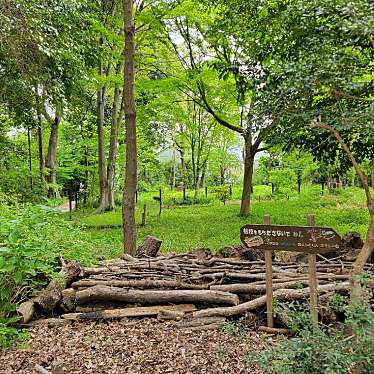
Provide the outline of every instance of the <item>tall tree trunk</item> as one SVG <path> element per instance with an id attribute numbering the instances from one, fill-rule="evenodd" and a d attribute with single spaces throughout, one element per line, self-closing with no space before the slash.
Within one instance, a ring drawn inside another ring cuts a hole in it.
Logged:
<path id="1" fill-rule="evenodd" d="M 116 82 L 115 86 L 113 102 L 111 117 L 111 127 L 110 142 L 108 162 L 107 173 L 107 197 L 108 207 L 111 211 L 115 209 L 115 192 L 114 188 L 115 176 L 115 167 L 117 158 L 118 142 L 118 126 L 120 114 L 122 111 L 122 104 L 121 107 L 121 111 L 119 112 L 120 91 L 119 84 Z M 119 74 L 121 70 L 121 64 L 117 64 L 116 73 Z"/>
<path id="2" fill-rule="evenodd" d="M 100 203 L 95 213 L 101 213 L 106 210 L 108 202 L 107 199 L 107 178 L 106 169 L 105 150 L 104 127 L 105 102 L 106 96 L 106 86 L 102 85 L 97 91 L 96 105 L 97 113 L 97 123 L 98 145 L 98 160 L 99 182 Z M 102 74 L 102 61 L 99 62 L 98 72 L 101 77 Z M 108 72 L 109 68 L 108 67 L 107 72 Z"/>
<path id="3" fill-rule="evenodd" d="M 42 121 L 42 117 L 40 113 L 39 111 L 37 116 L 38 118 L 37 137 L 38 141 L 39 159 L 40 182 L 40 184 L 42 193 L 46 192 L 45 191 L 46 180 L 45 179 L 45 162 L 44 149 L 43 136 Z"/>
<path id="4" fill-rule="evenodd" d="M 252 139 L 250 135 L 245 135 L 244 138 L 245 143 L 244 156 L 244 172 L 243 187 L 241 204 L 240 213 L 241 216 L 247 216 L 250 212 L 251 192 L 253 172 L 255 151 L 252 146 Z"/>
<path id="5" fill-rule="evenodd" d="M 46 166 L 49 170 L 49 174 L 47 176 L 47 180 L 49 184 L 53 184 L 54 186 L 49 187 L 48 192 L 48 196 L 51 198 L 59 198 L 60 196 L 59 192 L 56 186 L 57 182 L 56 163 L 56 156 L 58 140 L 58 130 L 61 118 L 56 112 L 55 118 L 51 126 L 51 131 L 49 139 L 49 143 L 46 161 Z"/>
<path id="6" fill-rule="evenodd" d="M 123 194 L 123 221 L 124 243 L 124 251 L 132 255 L 136 255 L 136 235 L 135 212 L 135 200 L 137 177 L 137 156 L 136 133 L 136 110 L 135 103 L 134 80 L 135 36 L 135 29 L 133 15 L 133 0 L 123 0 L 125 40 L 124 69 L 125 120 L 126 124 L 126 159 L 125 182 Z"/>

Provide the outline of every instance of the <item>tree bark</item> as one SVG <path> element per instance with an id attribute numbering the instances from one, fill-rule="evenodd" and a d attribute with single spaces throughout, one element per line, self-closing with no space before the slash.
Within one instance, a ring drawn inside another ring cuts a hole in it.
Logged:
<path id="1" fill-rule="evenodd" d="M 33 191 L 33 185 L 32 166 L 32 162 L 31 143 L 31 134 L 30 126 L 28 126 L 27 129 L 28 147 L 28 158 L 29 172 L 29 176 L 30 190 Z"/>
<path id="2" fill-rule="evenodd" d="M 137 252 L 137 257 L 156 257 L 161 246 L 162 242 L 163 241 L 153 236 L 147 236 L 143 241 L 141 245 L 138 247 Z"/>
<path id="3" fill-rule="evenodd" d="M 51 281 L 45 290 L 44 290 L 36 297 L 23 303 L 21 303 L 17 310 L 19 314 L 21 314 L 23 319 L 23 323 L 28 323 L 33 317 L 36 310 L 40 310 L 44 313 L 49 313 L 53 311 L 59 303 L 62 297 L 62 291 L 81 274 L 81 268 L 79 264 L 75 262 L 70 262 L 60 271 L 59 277 Z"/>
<path id="4" fill-rule="evenodd" d="M 42 115 L 38 114 L 38 121 L 37 136 L 38 140 L 39 160 L 39 164 L 40 182 L 42 193 L 45 191 L 45 186 L 46 182 L 45 177 L 45 162 L 44 149 L 43 136 L 42 121 L 41 116 Z"/>
<path id="5" fill-rule="evenodd" d="M 61 117 L 56 113 L 55 118 L 51 126 L 51 130 L 49 139 L 49 143 L 46 161 L 46 166 L 49 170 L 49 173 L 47 177 L 47 181 L 49 184 L 53 184 L 53 186 L 49 187 L 48 192 L 48 196 L 51 198 L 59 198 L 60 196 L 59 192 L 56 186 L 57 182 L 56 163 L 56 158 L 58 139 L 58 133 L 59 125 L 61 121 Z"/>
<path id="6" fill-rule="evenodd" d="M 218 304 L 238 305 L 239 299 L 237 295 L 226 292 L 205 290 L 145 290 L 127 289 L 115 287 L 101 286 L 95 286 L 76 292 L 76 299 L 78 304 L 82 304 L 93 301 L 119 301 L 129 303 L 145 303 L 149 304 L 162 303 L 195 303 Z"/>
<path id="7" fill-rule="evenodd" d="M 133 0 L 123 0 L 125 40 L 124 67 L 124 91 L 125 97 L 124 104 L 125 108 L 126 138 L 126 159 L 125 182 L 123 194 L 123 204 L 122 208 L 123 216 L 124 251 L 132 255 L 136 255 L 136 235 L 135 212 L 135 201 L 137 178 L 137 155 L 136 132 L 136 113 L 134 83 L 135 78 L 134 75 L 135 40 L 135 29 L 133 15 Z"/>
<path id="8" fill-rule="evenodd" d="M 197 318 L 219 316 L 224 316 L 226 317 L 245 313 L 249 311 L 252 311 L 264 306 L 267 299 L 266 294 L 255 299 L 235 306 L 227 307 L 214 308 L 206 309 L 194 312 L 193 316 Z M 310 292 L 309 287 L 301 290 L 281 289 L 274 291 L 273 295 L 274 299 L 287 301 L 304 299 L 308 297 Z M 340 284 L 330 284 L 318 286 L 318 292 L 323 293 L 333 291 L 344 291 L 348 290 L 349 286 L 349 282 L 345 282 Z"/>
<path id="9" fill-rule="evenodd" d="M 105 102 L 106 96 L 106 86 L 102 85 L 97 91 L 96 96 L 97 123 L 98 145 L 98 160 L 99 182 L 100 203 L 95 213 L 99 213 L 104 212 L 108 204 L 107 197 L 107 186 L 106 169 L 105 150 L 104 127 Z M 100 60 L 98 68 L 99 77 L 102 75 L 102 63 Z"/>
<path id="10" fill-rule="evenodd" d="M 67 320 L 90 320 L 113 319 L 118 319 L 128 317 L 142 317 L 153 316 L 157 315 L 162 311 L 186 312 L 192 312 L 196 310 L 196 307 L 192 304 L 180 304 L 182 305 L 158 306 L 139 307 L 135 307 L 120 309 L 112 309 L 92 312 L 64 314 L 62 317 Z"/>
<path id="11" fill-rule="evenodd" d="M 247 216 L 250 212 L 251 192 L 253 173 L 254 163 L 254 159 L 255 153 L 252 144 L 252 139 L 250 135 L 246 134 L 244 137 L 245 144 L 244 161 L 244 172 L 243 187 L 241 204 L 240 213 L 241 216 Z"/>
<path id="12" fill-rule="evenodd" d="M 118 142 L 118 125 L 120 117 L 122 110 L 122 104 L 119 112 L 120 90 L 119 85 L 117 82 L 115 85 L 113 103 L 111 117 L 111 128 L 110 141 L 108 162 L 107 171 L 107 201 L 109 210 L 115 210 L 115 192 L 114 188 L 115 176 L 115 167 L 117 158 Z M 117 64 L 116 70 L 116 74 L 119 74 L 121 70 L 121 64 Z"/>
<path id="13" fill-rule="evenodd" d="M 207 285 L 194 284 L 176 280 L 155 280 L 151 279 L 129 280 L 103 280 L 87 279 L 83 279 L 73 283 L 71 286 L 76 289 L 83 288 L 91 287 L 99 285 L 118 287 L 136 288 L 145 289 L 163 288 L 174 289 L 193 289 L 197 290 L 202 289 L 208 289 Z"/>

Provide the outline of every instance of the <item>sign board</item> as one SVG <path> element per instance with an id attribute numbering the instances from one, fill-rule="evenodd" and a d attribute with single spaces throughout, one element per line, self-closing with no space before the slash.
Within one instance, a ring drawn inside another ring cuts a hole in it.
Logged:
<path id="1" fill-rule="evenodd" d="M 252 224 L 241 227 L 241 240 L 248 248 L 255 248 L 263 250 L 280 250 L 300 252 L 315 254 L 320 253 L 325 253 L 340 250 L 342 242 L 340 236 L 331 228 L 322 227 L 302 226 L 266 225 L 262 224 Z"/>

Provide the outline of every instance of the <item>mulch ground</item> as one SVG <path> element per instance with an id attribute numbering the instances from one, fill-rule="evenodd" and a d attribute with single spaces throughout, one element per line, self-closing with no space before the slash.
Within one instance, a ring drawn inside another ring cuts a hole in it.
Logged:
<path id="1" fill-rule="evenodd" d="M 55 374 L 74 373 L 126 373 L 130 374 L 167 373 L 181 373 L 185 374 L 204 373 L 223 373 L 262 373 L 259 369 L 247 362 L 245 358 L 248 353 L 260 350 L 263 346 L 260 335 L 254 331 L 241 336 L 231 336 L 226 333 L 216 330 L 206 331 L 182 331 L 153 319 L 144 319 L 131 324 L 119 321 L 113 322 L 77 322 L 72 325 L 55 327 L 40 326 L 30 329 L 31 337 L 26 349 L 13 348 L 0 352 L 0 373 L 34 373 L 34 368 L 37 363 Z"/>

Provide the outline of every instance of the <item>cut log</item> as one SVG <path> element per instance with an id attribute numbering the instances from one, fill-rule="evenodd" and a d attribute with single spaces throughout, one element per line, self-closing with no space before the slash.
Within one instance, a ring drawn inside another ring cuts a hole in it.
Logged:
<path id="1" fill-rule="evenodd" d="M 266 292 L 266 284 L 260 285 L 254 285 L 246 283 L 236 284 L 216 285 L 210 286 L 210 290 L 216 290 L 228 292 L 239 293 L 247 293 L 254 294 Z M 307 280 L 298 280 L 294 281 L 280 283 L 276 283 L 272 285 L 273 290 L 291 288 L 300 285 L 309 283 Z"/>
<path id="2" fill-rule="evenodd" d="M 184 282 L 180 281 L 168 280 L 155 280 L 151 279 L 137 280 L 107 280 L 85 279 L 72 283 L 72 287 L 75 288 L 91 287 L 99 285 L 119 287 L 138 288 L 150 289 L 155 288 L 165 288 L 188 289 L 207 289 L 209 285 L 202 285 Z"/>
<path id="3" fill-rule="evenodd" d="M 71 284 L 75 279 L 81 275 L 82 269 L 78 262 L 71 262 L 61 269 L 58 277 L 52 280 L 46 288 L 36 297 L 20 305 L 17 311 L 22 315 L 22 322 L 27 323 L 31 321 L 36 310 L 37 309 L 46 314 L 51 313 L 57 306 L 60 302 L 62 296 L 61 291 Z"/>
<path id="4" fill-rule="evenodd" d="M 161 311 L 166 310 L 170 311 L 186 313 L 195 311 L 196 309 L 195 305 L 191 304 L 182 304 L 178 305 L 168 305 L 145 307 L 138 307 L 118 309 L 106 310 L 84 313 L 75 313 L 65 314 L 61 317 L 68 320 L 90 320 L 113 319 L 121 319 L 127 317 L 139 317 L 154 316 L 158 315 Z"/>
<path id="5" fill-rule="evenodd" d="M 76 299 L 78 304 L 94 301 L 119 301 L 131 303 L 146 303 L 150 304 L 165 303 L 193 303 L 216 304 L 223 304 L 236 305 L 239 303 L 239 299 L 237 295 L 225 292 L 218 291 L 204 290 L 143 290 L 125 289 L 116 287 L 100 286 L 95 286 L 76 293 Z"/>
<path id="6" fill-rule="evenodd" d="M 34 300 L 36 307 L 40 310 L 45 313 L 49 313 L 53 311 L 60 301 L 62 296 L 61 293 L 68 286 L 81 274 L 81 268 L 79 263 L 75 262 L 70 262 L 62 269 L 58 277 L 50 282 L 46 289 L 37 296 Z"/>
<path id="7" fill-rule="evenodd" d="M 196 317 L 224 316 L 226 317 L 239 314 L 242 314 L 248 311 L 252 311 L 264 306 L 266 303 L 266 295 L 264 295 L 248 302 L 240 304 L 235 306 L 229 307 L 211 308 L 198 311 L 194 312 L 192 316 Z M 297 300 L 302 299 L 308 297 L 310 292 L 309 287 L 301 290 L 281 289 L 274 291 L 273 298 L 279 300 Z M 320 293 L 335 291 L 347 291 L 349 288 L 349 282 L 345 282 L 340 284 L 330 284 L 319 286 L 316 290 Z"/>
<path id="8" fill-rule="evenodd" d="M 271 334 L 286 334 L 286 335 L 290 334 L 290 330 L 289 330 L 285 328 L 273 328 L 265 326 L 259 326 L 258 331 L 265 332 Z"/>
<path id="9" fill-rule="evenodd" d="M 138 247 L 137 252 L 137 257 L 145 257 L 143 256 L 150 257 L 156 257 L 159 250 L 161 246 L 162 242 L 161 240 L 155 237 L 151 236 L 147 236 L 143 241 L 141 245 Z"/>
<path id="10" fill-rule="evenodd" d="M 32 320 L 33 316 L 35 313 L 35 308 L 34 301 L 32 298 L 31 300 L 21 303 L 17 310 L 17 311 L 22 317 L 22 322 L 26 324 L 30 322 Z"/>
<path id="11" fill-rule="evenodd" d="M 157 318 L 157 319 L 162 321 L 173 320 L 180 320 L 184 317 L 185 313 L 181 311 L 175 311 L 168 309 L 164 310 L 162 310 L 158 313 Z"/>
<path id="12" fill-rule="evenodd" d="M 62 298 L 63 297 L 74 297 L 75 299 L 76 292 L 77 291 L 73 288 L 68 288 L 61 291 Z"/>

